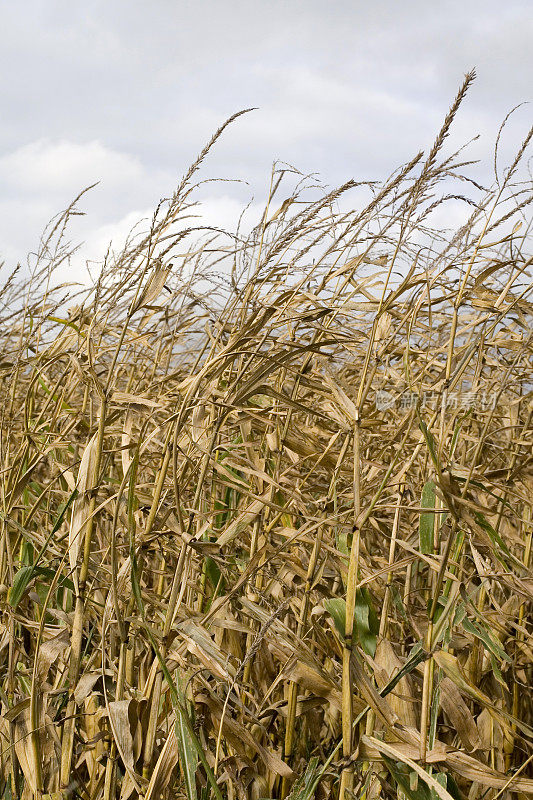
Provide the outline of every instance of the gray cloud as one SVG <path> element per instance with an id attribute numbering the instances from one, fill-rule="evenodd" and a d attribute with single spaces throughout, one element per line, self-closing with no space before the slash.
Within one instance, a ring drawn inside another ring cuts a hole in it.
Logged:
<path id="1" fill-rule="evenodd" d="M 216 147 L 205 169 L 208 174 L 250 180 L 250 191 L 258 198 L 264 193 L 272 160 L 279 157 L 306 171 L 318 171 L 329 185 L 351 178 L 381 178 L 432 140 L 466 70 L 476 65 L 479 76 L 459 117 L 449 147 L 482 133 L 469 152 L 485 161 L 477 176 L 490 181 L 490 156 L 500 121 L 513 105 L 529 98 L 532 57 L 533 22 L 526 0 L 426 3 L 376 0 L 372 5 L 346 0 L 195 0 L 153 0 L 150 4 L 136 0 L 74 3 L 63 0 L 31 0 L 23 5 L 10 4 L 2 10 L 4 35 L 0 84 L 3 118 L 0 130 L 0 210 L 0 249 L 12 261 L 34 246 L 44 222 L 88 182 L 103 181 L 84 204 L 89 216 L 75 231 L 94 245 L 168 194 L 192 158 L 223 119 L 242 107 L 259 106 L 259 110 L 239 120 Z M 224 218 L 246 194 L 239 185 L 209 185 L 209 203 Z M 518 147 L 532 116 L 527 106 L 512 119 L 502 145 L 503 161 Z"/>

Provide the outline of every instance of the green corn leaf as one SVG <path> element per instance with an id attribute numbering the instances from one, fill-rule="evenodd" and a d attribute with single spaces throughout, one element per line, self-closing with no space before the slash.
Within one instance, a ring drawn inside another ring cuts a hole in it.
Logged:
<path id="1" fill-rule="evenodd" d="M 508 569 L 510 569 L 509 565 L 506 560 L 502 557 L 501 553 L 498 553 L 498 548 L 509 558 L 517 563 L 520 563 L 513 555 L 497 531 L 489 523 L 481 512 L 473 512 L 476 520 L 480 526 L 488 535 L 496 547 L 496 556 L 500 562 Z"/>
<path id="2" fill-rule="evenodd" d="M 453 777 L 450 773 L 446 773 L 446 788 L 450 795 L 456 800 L 462 800 L 462 795 Z"/>
<path id="3" fill-rule="evenodd" d="M 447 773 L 440 772 L 433 775 L 435 779 L 439 785 L 446 789 L 448 788 Z M 435 790 L 431 788 L 431 794 L 432 800 L 438 800 L 438 796 Z"/>
<path id="4" fill-rule="evenodd" d="M 177 708 L 176 731 L 180 761 L 184 782 L 188 800 L 197 800 L 196 777 L 196 772 L 198 764 L 198 756 L 194 742 L 192 739 L 185 719 L 181 707 L 187 709 L 187 704 L 181 681 L 178 676 L 176 684 L 177 691 L 181 706 Z"/>
<path id="5" fill-rule="evenodd" d="M 24 566 L 18 570 L 14 577 L 13 584 L 8 593 L 8 601 L 11 606 L 16 609 L 28 586 L 35 576 L 39 576 L 49 578 L 55 578 L 55 571 L 50 568 L 40 567 L 33 565 L 28 566 Z M 68 588 L 74 591 L 74 583 L 69 579 L 64 577 L 59 584 Z"/>
<path id="6" fill-rule="evenodd" d="M 221 572 L 216 562 L 210 557 L 206 555 L 205 561 L 205 565 L 206 575 L 214 591 L 220 586 L 219 592 L 223 589 L 224 583 L 224 579 L 221 580 Z"/>
<path id="7" fill-rule="evenodd" d="M 401 616 L 405 622 L 408 622 L 408 618 L 404 604 L 397 587 L 393 584 L 390 586 L 392 599 L 396 608 Z"/>
<path id="8" fill-rule="evenodd" d="M 415 774 L 404 765 L 399 762 L 395 762 L 390 758 L 383 756 L 385 762 L 392 776 L 405 795 L 410 800 L 432 800 L 431 789 L 424 783 L 417 780 L 417 788 L 413 788 L 414 784 L 413 777 Z"/>
<path id="9" fill-rule="evenodd" d="M 414 670 L 420 663 L 426 659 L 427 655 L 421 642 L 417 642 L 413 647 L 405 664 L 391 679 L 383 689 L 379 692 L 382 697 L 386 696 L 394 689 L 401 679 Z"/>
<path id="10" fill-rule="evenodd" d="M 341 598 L 330 598 L 324 601 L 324 606 L 327 612 L 331 615 L 336 629 L 342 641 L 345 637 L 346 617 L 346 601 Z"/>
<path id="11" fill-rule="evenodd" d="M 422 432 L 429 450 L 432 460 L 436 468 L 440 471 L 440 467 L 438 458 L 437 454 L 437 450 L 435 446 L 435 439 L 433 435 L 427 427 L 426 423 L 422 419 L 418 412 L 419 422 L 420 428 Z"/>
<path id="12" fill-rule="evenodd" d="M 362 589 L 358 589 L 356 593 L 355 616 L 357 640 L 365 652 L 372 657 L 375 655 L 377 644 L 377 635 L 379 631 L 379 622 L 371 600 L 370 594 L 367 588 L 363 587 Z"/>
<path id="13" fill-rule="evenodd" d="M 8 595 L 8 601 L 12 608 L 16 609 L 19 603 L 34 575 L 35 571 L 33 565 L 25 566 L 18 570 L 13 579 L 13 584 L 10 589 Z"/>
<path id="14" fill-rule="evenodd" d="M 377 644 L 377 634 L 379 630 L 379 622 L 367 588 L 363 588 L 356 591 L 355 616 L 354 631 L 356 640 L 367 653 L 373 657 L 375 653 Z M 344 640 L 346 625 L 346 601 L 341 598 L 330 598 L 324 601 L 324 607 L 331 617 L 341 640 Z"/>
<path id="15" fill-rule="evenodd" d="M 420 514 L 419 533 L 419 545 L 421 554 L 432 554 L 434 550 L 434 539 L 435 513 L 430 511 L 425 511 Z M 434 480 L 428 480 L 423 488 L 421 499 L 421 507 L 425 509 L 435 509 L 436 498 L 435 485 Z"/>
<path id="16" fill-rule="evenodd" d="M 287 800 L 313 800 L 317 784 L 321 774 L 321 771 L 318 766 L 319 761 L 318 757 L 312 757 L 307 765 L 305 772 L 296 780 L 289 795 L 287 796 Z"/>
<path id="17" fill-rule="evenodd" d="M 61 525 L 68 509 L 77 494 L 76 488 L 71 494 L 59 514 L 51 530 L 32 565 L 24 566 L 14 575 L 13 584 L 8 593 L 8 601 L 11 606 L 16 609 L 27 587 L 35 574 L 40 574 L 55 577 L 55 572 L 48 568 L 41 568 L 38 565 L 46 550 L 48 544 Z M 73 584 L 69 579 L 64 579 L 64 584 L 70 588 L 74 588 Z"/>
<path id="18" fill-rule="evenodd" d="M 487 650 L 501 661 L 511 662 L 512 660 L 508 654 L 504 650 L 500 644 L 483 623 L 477 621 L 473 621 L 465 617 L 462 621 L 463 628 L 481 640 Z"/>
<path id="19" fill-rule="evenodd" d="M 495 679 L 497 680 L 504 689 L 508 690 L 508 687 L 503 677 L 500 667 L 496 658 L 492 652 L 488 655 L 490 656 L 491 664 Z"/>

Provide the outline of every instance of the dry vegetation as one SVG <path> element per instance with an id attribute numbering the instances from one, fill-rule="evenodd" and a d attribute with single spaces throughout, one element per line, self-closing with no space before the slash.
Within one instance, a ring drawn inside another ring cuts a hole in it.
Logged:
<path id="1" fill-rule="evenodd" d="M 530 139 L 490 191 L 464 179 L 463 155 L 441 156 L 442 145 L 472 76 L 468 76 L 429 155 L 420 154 L 383 184 L 366 186 L 370 201 L 344 213 L 352 181 L 328 194 L 287 166 L 274 168 L 268 204 L 260 224 L 245 236 L 198 228 L 193 217 L 196 171 L 221 129 L 153 219 L 149 235 L 132 238 L 121 255 L 107 257 L 97 287 L 74 298 L 67 287 L 52 289 L 53 268 L 70 257 L 64 234 L 75 205 L 59 218 L 44 239 L 30 280 L 12 277 L 4 287 L 1 336 L 1 728 L 0 796 L 7 799 L 248 798 L 511 798 L 533 794 L 533 741 L 531 609 L 532 589 L 531 282 L 526 213 L 532 186 L 518 179 Z M 470 197 L 469 222 L 454 234 L 431 230 L 431 217 L 452 177 Z"/>

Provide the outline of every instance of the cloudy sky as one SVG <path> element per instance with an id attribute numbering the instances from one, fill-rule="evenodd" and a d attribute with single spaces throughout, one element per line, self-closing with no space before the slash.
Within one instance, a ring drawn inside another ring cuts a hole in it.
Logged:
<path id="1" fill-rule="evenodd" d="M 283 159 L 305 172 L 318 172 L 329 186 L 349 179 L 381 179 L 420 149 L 429 147 L 466 71 L 475 66 L 478 77 L 463 108 L 450 145 L 462 143 L 478 133 L 482 136 L 469 150 L 472 157 L 484 160 L 474 175 L 491 183 L 491 155 L 500 122 L 514 105 L 531 99 L 533 17 L 528 0 L 445 0 L 441 2 L 382 0 L 196 0 L 28 0 L 2 4 L 0 155 L 0 253 L 11 266 L 36 246 L 46 221 L 65 206 L 82 187 L 99 180 L 100 184 L 81 203 L 88 216 L 77 221 L 73 238 L 85 240 L 84 257 L 102 255 L 110 239 L 119 240 L 139 218 L 148 215 L 160 198 L 168 195 L 198 151 L 223 120 L 237 110 L 253 106 L 259 109 L 237 121 L 218 144 L 205 165 L 203 176 L 245 179 L 250 184 L 207 184 L 203 191 L 207 217 L 223 226 L 232 224 L 244 200 L 253 195 L 258 203 L 265 196 L 272 160 Z M 524 106 L 512 117 L 502 144 L 503 161 L 516 149 L 532 121 L 532 106 Z"/>

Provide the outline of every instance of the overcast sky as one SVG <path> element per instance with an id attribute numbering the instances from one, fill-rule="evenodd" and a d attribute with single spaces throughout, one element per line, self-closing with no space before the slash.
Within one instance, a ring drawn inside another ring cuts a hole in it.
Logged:
<path id="1" fill-rule="evenodd" d="M 235 184 L 207 184 L 204 194 L 211 221 L 230 225 L 246 196 L 264 197 L 273 160 L 282 158 L 305 172 L 318 172 L 329 186 L 349 179 L 382 179 L 420 149 L 429 147 L 466 71 L 476 66 L 478 77 L 460 114 L 450 146 L 481 134 L 469 153 L 485 161 L 475 175 L 491 182 L 491 155 L 500 122 L 515 104 L 532 99 L 533 51 L 533 15 L 528 0 L 408 1 L 280 0 L 28 0 L 2 4 L 0 155 L 0 253 L 12 265 L 37 245 L 44 224 L 87 184 L 102 181 L 81 204 L 88 216 L 78 222 L 73 235 L 86 241 L 84 255 L 102 255 L 110 239 L 124 234 L 138 218 L 150 214 L 158 199 L 168 195 L 200 148 L 225 118 L 240 109 L 256 105 L 259 109 L 233 123 L 205 164 L 203 176 L 246 179 L 251 184 L 247 191 Z M 502 146 L 503 160 L 516 150 L 532 121 L 532 105 L 523 106 L 513 117 Z"/>

